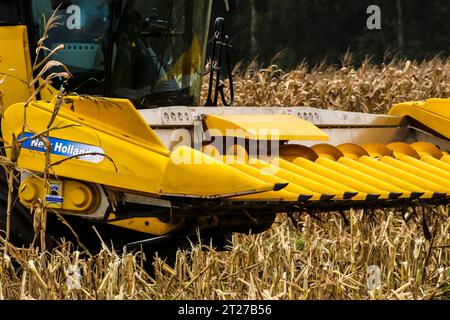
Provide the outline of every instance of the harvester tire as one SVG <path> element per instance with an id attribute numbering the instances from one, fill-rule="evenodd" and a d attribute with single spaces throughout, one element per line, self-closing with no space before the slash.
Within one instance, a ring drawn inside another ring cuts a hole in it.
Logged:
<path id="1" fill-rule="evenodd" d="M 11 214 L 10 231 L 10 240 L 13 245 L 20 247 L 29 247 L 34 238 L 34 232 L 30 214 L 28 209 L 21 205 L 17 196 L 17 191 L 14 191 L 12 195 L 13 202 L 13 206 Z M 7 210 L 8 206 L 8 187 L 6 181 L 1 178 L 0 183 L 0 235 L 4 240 L 6 237 Z M 2 178 L 4 175 L 3 170 L 1 170 Z"/>

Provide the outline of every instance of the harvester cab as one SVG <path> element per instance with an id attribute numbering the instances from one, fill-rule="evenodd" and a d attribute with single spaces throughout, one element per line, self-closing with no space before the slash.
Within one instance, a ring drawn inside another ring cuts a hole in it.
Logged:
<path id="1" fill-rule="evenodd" d="M 402 104 L 393 107 L 389 115 L 376 115 L 299 107 L 199 107 L 208 38 L 213 44 L 208 105 L 216 105 L 219 96 L 228 104 L 220 77 L 222 57 L 229 43 L 223 33 L 223 20 L 217 20 L 212 37 L 208 37 L 212 0 L 55 1 L 51 0 L 0 1 L 12 13 L 4 20 L 0 13 L 0 88 L 4 109 L 1 129 L 6 163 L 20 172 L 17 196 L 20 200 L 11 216 L 11 232 L 22 235 L 27 233 L 27 211 L 55 213 L 73 223 L 78 234 L 85 233 L 93 224 L 118 243 L 139 246 L 175 236 L 186 236 L 200 230 L 206 234 L 262 232 L 270 227 L 278 213 L 343 211 L 353 208 L 409 207 L 420 201 L 432 205 L 447 203 L 450 193 L 450 166 L 449 101 L 440 99 Z M 35 43 L 46 48 L 46 53 L 36 61 L 56 60 L 66 66 L 73 76 L 69 80 L 55 78 L 52 84 L 48 83 L 42 70 L 43 63 L 32 64 L 36 50 Z M 48 19 L 55 9 L 61 23 L 49 29 Z M 9 220 L 3 200 L 0 225 L 4 230 Z M 228 0 L 228 8 L 236 8 L 237 1 Z M 6 194 L 7 184 L 2 183 L 2 194 Z M 42 42 L 37 41 L 43 33 L 47 35 Z M 68 228 L 60 225 L 55 232 Z M 27 81 L 39 76 L 35 82 Z"/>

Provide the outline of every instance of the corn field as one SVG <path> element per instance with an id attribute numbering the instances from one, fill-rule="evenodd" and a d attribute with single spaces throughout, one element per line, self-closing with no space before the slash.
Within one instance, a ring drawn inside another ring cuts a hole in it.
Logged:
<path id="1" fill-rule="evenodd" d="M 153 261 L 154 270 L 150 276 L 145 270 L 146 257 L 141 253 L 117 253 L 105 247 L 98 255 L 89 257 L 73 249 L 72 245 L 66 243 L 49 253 L 39 253 L 33 249 L 25 250 L 14 249 L 9 256 L 3 256 L 0 265 L 0 298 L 6 299 L 240 299 L 449 299 L 450 281 L 450 221 L 447 211 L 441 208 L 427 217 L 430 229 L 433 235 L 431 240 L 426 240 L 423 234 L 421 218 L 413 217 L 407 222 L 394 212 L 348 212 L 348 226 L 339 214 L 329 214 L 319 217 L 304 216 L 297 220 L 299 224 L 296 228 L 289 219 L 281 215 L 271 230 L 261 235 L 235 235 L 229 252 L 218 252 L 206 245 L 178 252 L 175 263 L 169 265 L 157 256 Z M 371 287 L 368 283 L 370 266 L 379 268 L 381 284 Z"/>
<path id="2" fill-rule="evenodd" d="M 300 64 L 296 69 L 289 72 L 285 72 L 274 65 L 262 70 L 258 69 L 256 63 L 252 63 L 244 72 L 239 74 L 235 80 L 236 99 L 234 104 L 238 106 L 302 106 L 349 111 L 377 113 L 386 113 L 393 104 L 409 101 L 416 101 L 425 100 L 431 97 L 440 98 L 450 98 L 450 59 L 435 58 L 429 61 L 417 62 L 412 62 L 408 60 L 394 60 L 388 64 L 378 65 L 371 64 L 369 60 L 364 61 L 359 68 L 355 68 L 352 63 L 352 55 L 348 54 L 343 57 L 341 66 L 320 65 L 310 69 L 306 63 Z"/>
<path id="3" fill-rule="evenodd" d="M 316 215 L 300 214 L 292 219 L 281 213 L 270 230 L 260 235 L 234 235 L 229 252 L 218 252 L 206 244 L 178 251 L 175 263 L 167 263 L 159 257 L 147 256 L 141 252 L 113 251 L 105 245 L 98 255 L 89 255 L 70 243 L 63 243 L 51 252 L 41 252 L 36 249 L 22 249 L 13 247 L 0 237 L 0 252 L 6 252 L 0 259 L 0 299 L 252 299 L 450 299 L 450 217 L 447 207 L 431 208 L 419 206 L 416 210 L 408 209 L 404 212 L 363 210 Z M 323 108 L 382 113 L 395 103 L 432 97 L 450 97 L 450 61 L 437 58 L 423 62 L 397 61 L 381 66 L 372 65 L 368 60 L 358 69 L 352 67 L 347 56 L 341 66 L 322 66 L 309 70 L 304 63 L 291 72 L 285 72 L 274 66 L 258 71 L 254 64 L 236 78 L 236 105 L 251 106 L 287 106 L 300 105 Z M 148 273 L 148 265 L 153 266 Z"/>

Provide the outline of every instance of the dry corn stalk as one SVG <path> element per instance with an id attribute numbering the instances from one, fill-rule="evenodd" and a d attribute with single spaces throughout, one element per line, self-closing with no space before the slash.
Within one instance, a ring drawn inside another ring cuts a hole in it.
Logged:
<path id="1" fill-rule="evenodd" d="M 450 297 L 450 220 L 447 208 L 439 208 L 438 212 L 428 214 L 434 236 L 434 242 L 427 241 L 423 236 L 421 216 L 414 216 L 407 222 L 400 216 L 391 211 L 377 212 L 375 217 L 370 217 L 363 211 L 351 212 L 350 226 L 346 226 L 338 214 L 329 214 L 323 217 L 322 222 L 307 216 L 300 217 L 302 230 L 295 229 L 288 218 L 281 217 L 269 232 L 261 235 L 251 236 L 234 235 L 231 252 L 217 252 L 212 248 L 197 246 L 188 251 L 178 251 L 174 265 L 169 265 L 157 257 L 153 262 L 153 275 L 149 275 L 143 268 L 144 260 L 142 253 L 119 253 L 105 248 L 95 256 L 77 251 L 72 244 L 64 243 L 49 254 L 33 248 L 20 250 L 11 246 L 6 239 L 0 238 L 0 245 L 6 252 L 0 259 L 0 298 L 13 299 L 280 299 L 432 299 Z M 450 60 L 436 59 L 425 62 L 395 61 L 382 66 L 375 66 L 366 61 L 356 70 L 345 59 L 341 68 L 322 65 L 310 71 L 304 63 L 295 70 L 286 73 L 274 66 L 256 72 L 251 65 L 236 81 L 236 105 L 283 106 L 298 105 L 366 112 L 384 112 L 392 103 L 410 100 L 419 100 L 431 97 L 449 97 Z M 368 269 L 372 265 L 380 269 L 381 287 L 373 289 L 367 287 Z M 41 243 L 45 243 L 44 206 L 38 204 L 39 213 L 36 217 L 36 228 L 41 231 Z M 49 59 L 34 63 L 34 70 L 43 70 L 58 66 Z M 13 143 L 13 160 L 20 154 L 20 143 Z M 47 132 L 37 133 L 43 139 L 49 136 Z M 23 267 L 14 269 L 11 260 Z M 39 44 L 44 45 L 45 33 Z M 52 75 L 44 80 L 51 83 Z M 59 108 L 56 102 L 55 116 Z M 35 78 L 30 83 L 39 83 Z M 47 160 L 47 169 L 52 166 Z M 42 86 L 32 96 L 32 100 Z"/>
<path id="2" fill-rule="evenodd" d="M 153 273 L 151 277 L 142 267 L 143 253 L 118 253 L 106 248 L 94 256 L 86 255 L 74 249 L 70 243 L 64 243 L 50 253 L 43 253 L 34 249 L 16 251 L 13 259 L 24 267 L 15 269 L 4 258 L 0 259 L 0 281 L 5 299 L 243 299 L 441 299 L 450 297 L 450 221 L 446 207 L 436 213 L 427 212 L 430 228 L 436 234 L 434 244 L 424 240 L 421 216 L 414 216 L 406 223 L 401 215 L 388 211 L 380 211 L 372 218 L 363 211 L 354 211 L 350 226 L 346 226 L 339 214 L 327 214 L 322 217 L 323 223 L 307 215 L 299 217 L 304 226 L 301 231 L 295 228 L 286 217 L 280 216 L 271 230 L 261 235 L 234 235 L 231 252 L 218 252 L 207 246 L 194 246 L 191 250 L 178 252 L 174 264 L 169 265 L 160 258 L 153 261 Z M 369 266 L 377 265 L 380 271 L 380 287 L 370 288 L 367 283 Z M 433 254 L 427 259 L 430 249 Z"/>
<path id="3" fill-rule="evenodd" d="M 358 69 L 351 64 L 351 56 L 343 57 L 341 67 L 322 64 L 312 69 L 305 63 L 300 64 L 295 70 L 285 72 L 274 65 L 262 70 L 256 70 L 256 64 L 252 64 L 243 72 L 237 74 L 235 81 L 235 106 L 303 106 L 351 111 L 385 113 L 393 104 L 408 101 L 424 100 L 430 98 L 450 98 L 450 58 L 435 58 L 428 61 L 418 62 L 406 60 L 394 60 L 388 64 L 378 65 L 371 64 L 369 60 L 364 61 Z M 204 84 L 203 102 L 205 101 L 207 80 Z"/>

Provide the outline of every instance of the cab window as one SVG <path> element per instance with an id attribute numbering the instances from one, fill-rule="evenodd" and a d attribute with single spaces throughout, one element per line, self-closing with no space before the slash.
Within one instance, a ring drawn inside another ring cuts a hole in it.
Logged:
<path id="1" fill-rule="evenodd" d="M 20 23 L 20 20 L 18 6 L 18 2 L 14 1 L 6 0 L 0 0 L 0 26 L 11 25 L 16 25 Z"/>
<path id="2" fill-rule="evenodd" d="M 57 9 L 58 21 L 58 26 L 50 30 L 48 39 L 44 43 L 47 48 L 52 50 L 62 43 L 65 49 L 58 51 L 54 58 L 68 67 L 73 76 L 69 81 L 69 91 L 79 88 L 82 93 L 104 95 L 105 72 L 107 51 L 107 37 L 110 23 L 110 0 L 70 0 L 59 1 L 51 0 L 32 0 L 32 7 L 35 35 L 37 41 L 44 32 L 47 20 Z M 62 84 L 62 78 L 59 83 L 54 83 L 55 88 Z"/>

